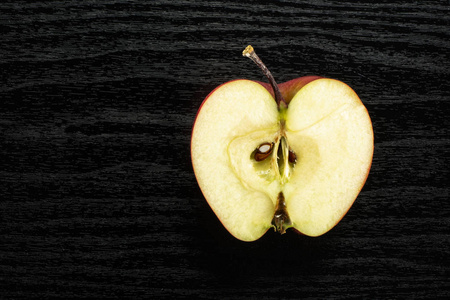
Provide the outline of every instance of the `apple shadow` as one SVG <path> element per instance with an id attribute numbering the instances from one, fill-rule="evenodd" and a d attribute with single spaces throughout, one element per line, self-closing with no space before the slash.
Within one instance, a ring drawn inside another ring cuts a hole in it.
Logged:
<path id="1" fill-rule="evenodd" d="M 333 246 L 336 242 L 334 237 L 330 234 L 314 238 L 302 235 L 290 228 L 283 236 L 271 229 L 260 239 L 254 242 L 243 242 L 233 237 L 225 229 L 211 227 L 209 231 L 211 239 L 204 241 L 199 249 L 200 253 L 196 262 L 198 269 L 205 273 L 216 282 L 226 285 L 243 288 L 254 285 L 258 278 L 273 278 L 274 283 L 279 281 L 282 286 L 283 279 L 290 278 L 303 278 L 303 282 L 306 283 L 311 280 L 309 276 L 324 274 L 328 268 L 327 259 L 334 257 Z M 218 220 L 217 227 L 222 226 Z"/>

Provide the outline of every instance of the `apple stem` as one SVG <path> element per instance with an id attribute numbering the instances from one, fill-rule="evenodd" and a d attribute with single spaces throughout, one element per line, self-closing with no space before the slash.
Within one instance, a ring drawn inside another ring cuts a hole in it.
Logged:
<path id="1" fill-rule="evenodd" d="M 280 109 L 285 108 L 287 108 L 287 104 L 281 93 L 275 80 L 272 74 L 271 73 L 255 52 L 253 46 L 249 45 L 244 49 L 243 54 L 243 56 L 245 56 L 249 58 L 258 65 L 268 79 L 273 89 L 275 97 L 275 99 Z"/>

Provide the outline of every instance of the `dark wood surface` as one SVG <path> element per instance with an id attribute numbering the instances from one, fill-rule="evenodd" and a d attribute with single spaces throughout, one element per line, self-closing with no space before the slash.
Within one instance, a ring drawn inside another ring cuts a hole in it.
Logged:
<path id="1" fill-rule="evenodd" d="M 307 298 L 330 299 L 440 299 L 450 297 L 450 201 L 449 197 L 450 1 L 269 1 L 264 5 L 254 1 L 65 1 L 7 1 L 1 3 L 0 97 L 0 298 L 95 298 L 296 299 Z M 316 239 L 289 232 L 282 236 L 270 232 L 253 244 L 237 241 L 222 227 L 200 192 L 190 163 L 190 135 L 196 112 L 204 97 L 217 85 L 237 77 L 264 81 L 261 71 L 240 53 L 247 44 L 252 44 L 280 83 L 307 74 L 341 79 L 355 89 L 370 112 L 375 132 L 374 161 L 367 183 L 351 210 L 332 231 Z"/>

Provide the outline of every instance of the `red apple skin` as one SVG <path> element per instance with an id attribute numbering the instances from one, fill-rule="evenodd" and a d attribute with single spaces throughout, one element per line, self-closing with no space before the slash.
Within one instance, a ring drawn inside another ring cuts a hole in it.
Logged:
<path id="1" fill-rule="evenodd" d="M 320 76 L 311 75 L 301 77 L 279 84 L 278 85 L 281 93 L 287 104 L 290 102 L 297 92 L 307 84 L 317 79 L 324 78 Z M 208 94 L 202 102 L 199 108 L 192 128 L 191 137 L 191 144 L 192 142 L 193 130 L 199 113 L 204 105 L 208 99 L 216 90 L 222 86 L 234 81 L 243 79 L 235 79 L 222 84 L 218 86 L 212 91 Z M 257 81 L 253 81 L 258 83 L 268 90 L 268 91 L 275 99 L 273 90 L 272 86 L 268 83 Z M 370 164 L 365 177 L 367 178 L 371 168 Z M 346 215 L 347 211 L 341 218 L 338 222 L 335 223 L 332 228 L 338 224 L 342 218 Z M 304 235 L 303 233 L 294 228 L 291 228 L 299 234 Z M 192 156 L 192 145 L 191 147 L 191 158 Z M 194 167 L 194 174 L 197 178 Z M 216 215 L 217 216 L 216 212 L 213 210 Z M 362 189 L 364 185 L 360 188 Z M 205 198 L 207 202 L 209 201 Z M 350 209 L 352 205 L 348 208 Z"/>

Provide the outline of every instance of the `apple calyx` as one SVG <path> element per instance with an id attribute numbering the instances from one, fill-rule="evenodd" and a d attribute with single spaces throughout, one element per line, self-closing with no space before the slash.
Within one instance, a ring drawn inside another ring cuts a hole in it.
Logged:
<path id="1" fill-rule="evenodd" d="M 293 226 L 290 220 L 289 216 L 287 212 L 285 199 L 283 194 L 281 191 L 278 196 L 277 204 L 274 216 L 272 220 L 272 226 L 274 227 L 275 231 L 281 233 L 279 234 L 283 234 L 286 233 L 286 229 L 287 229 Z"/>

